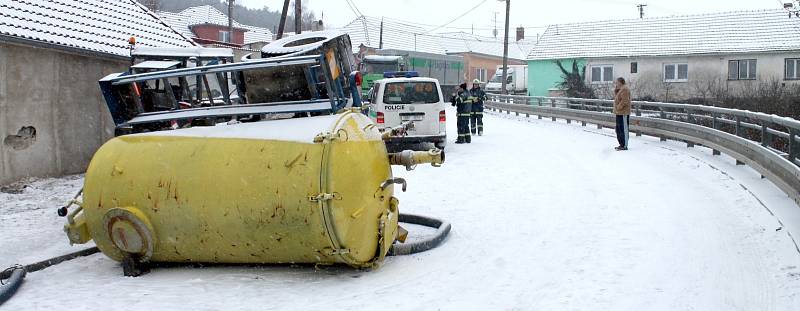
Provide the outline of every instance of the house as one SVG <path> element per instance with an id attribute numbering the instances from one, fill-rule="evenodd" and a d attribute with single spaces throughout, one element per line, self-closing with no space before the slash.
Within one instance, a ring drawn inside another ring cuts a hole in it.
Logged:
<path id="1" fill-rule="evenodd" d="M 553 25 L 549 26 L 528 56 L 529 72 L 529 94 L 537 96 L 563 95 L 558 85 L 563 81 L 563 74 L 556 63 L 561 62 L 568 71 L 574 62 L 584 69 L 586 83 L 591 84 L 600 98 L 612 97 L 611 84 L 616 77 L 623 77 L 630 82 L 634 97 L 648 97 L 665 101 L 685 99 L 697 96 L 712 85 L 718 84 L 728 90 L 738 89 L 762 82 L 778 81 L 784 86 L 797 83 L 800 76 L 800 19 L 790 17 L 785 10 L 761 10 L 623 20 L 616 20 Z"/>
<path id="2" fill-rule="evenodd" d="M 268 43 L 273 41 L 273 33 L 269 29 L 241 24 L 234 20 L 232 32 L 229 26 L 229 20 L 228 15 L 209 5 L 187 8 L 177 13 L 162 11 L 157 12 L 161 19 L 188 38 L 203 46 L 233 48 L 237 57 L 254 52 L 256 56 L 261 48 Z"/>
<path id="3" fill-rule="evenodd" d="M 486 82 L 493 77 L 498 66 L 502 66 L 504 51 L 504 43 L 496 38 L 485 37 L 462 32 L 457 32 L 453 33 L 443 33 L 439 39 L 440 43 L 444 48 L 447 55 L 456 55 L 464 57 L 466 72 L 465 81 L 471 81 L 478 79 L 483 82 Z M 509 40 L 508 51 L 508 65 L 526 65 L 526 56 L 533 44 L 522 37 L 518 37 L 517 40 Z"/>
<path id="4" fill-rule="evenodd" d="M 125 71 L 130 63 L 129 38 L 136 37 L 136 45 L 150 47 L 191 47 L 195 44 L 171 28 L 134 0 L 97 0 L 89 1 L 0 1 L 0 185 L 30 176 L 51 176 L 83 172 L 97 148 L 113 135 L 113 123 L 98 85 L 98 80 L 111 73 Z"/>
<path id="5" fill-rule="evenodd" d="M 425 28 L 402 21 L 365 16 L 361 16 L 341 29 L 350 35 L 353 47 L 358 59 L 366 55 L 374 54 L 376 49 L 382 49 L 429 53 L 433 54 L 463 56 L 464 63 L 463 81 L 471 81 L 476 78 L 485 82 L 493 75 L 497 66 L 502 64 L 503 52 L 503 42 L 494 38 L 483 37 L 462 32 L 430 34 Z M 509 64 L 525 64 L 525 60 L 532 43 L 519 38 L 516 42 L 512 40 L 509 45 Z"/>

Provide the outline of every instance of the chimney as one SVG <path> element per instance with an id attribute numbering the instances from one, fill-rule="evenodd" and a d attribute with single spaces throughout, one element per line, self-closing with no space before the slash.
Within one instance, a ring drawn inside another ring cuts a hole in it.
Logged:
<path id="1" fill-rule="evenodd" d="M 523 27 L 517 27 L 516 32 L 516 41 L 524 40 L 525 38 L 525 28 Z"/>

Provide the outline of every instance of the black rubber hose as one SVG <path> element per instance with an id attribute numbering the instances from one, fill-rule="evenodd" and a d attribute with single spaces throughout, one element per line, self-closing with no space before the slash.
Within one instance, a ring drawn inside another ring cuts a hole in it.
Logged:
<path id="1" fill-rule="evenodd" d="M 424 216 L 407 214 L 399 214 L 399 222 L 413 224 L 434 228 L 438 229 L 435 234 L 423 240 L 414 242 L 410 242 L 399 244 L 394 244 L 388 254 L 389 256 L 408 255 L 423 252 L 439 246 L 446 238 L 451 230 L 451 225 L 447 222 L 437 219 Z"/>
<path id="2" fill-rule="evenodd" d="M 23 281 L 26 274 L 25 268 L 21 266 L 17 266 L 5 270 L 3 274 L 9 274 L 9 277 L 4 278 L 0 278 L 0 280 L 8 279 L 0 284 L 0 305 L 1 305 L 14 295 L 17 290 L 21 285 Z"/>
<path id="3" fill-rule="evenodd" d="M 5 284 L 0 287 L 0 306 L 13 295 L 21 285 L 26 273 L 38 271 L 57 264 L 80 257 L 86 256 L 100 252 L 96 246 L 83 250 L 67 254 L 24 266 L 18 266 L 12 267 L 0 273 L 0 280 L 9 280 L 2 282 Z"/>

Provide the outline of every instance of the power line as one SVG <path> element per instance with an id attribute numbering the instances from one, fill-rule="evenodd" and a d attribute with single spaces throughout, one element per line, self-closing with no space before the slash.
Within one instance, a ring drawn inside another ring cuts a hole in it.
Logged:
<path id="1" fill-rule="evenodd" d="M 435 25 L 423 23 L 404 20 L 390 17 L 384 17 L 385 19 L 393 22 L 399 24 L 424 28 L 431 27 L 438 27 L 441 25 Z M 449 26 L 439 27 L 443 29 L 468 30 L 484 30 L 489 31 L 495 29 L 491 27 L 463 27 Z M 531 25 L 529 26 L 521 26 L 522 28 L 527 29 L 540 29 L 547 28 L 549 25 Z"/>
<path id="2" fill-rule="evenodd" d="M 440 26 L 425 32 L 425 33 L 429 33 L 444 27 L 452 23 L 470 13 L 489 0 L 483 0 L 476 5 L 462 14 L 446 23 Z"/>
<path id="3" fill-rule="evenodd" d="M 347 0 L 349 4 L 353 5 L 352 6 L 355 10 L 359 16 L 364 16 L 360 10 L 358 8 L 354 1 L 355 0 Z"/>
<path id="4" fill-rule="evenodd" d="M 345 0 L 347 4 L 350 9 L 356 16 L 356 18 L 362 17 L 361 16 L 352 5 L 351 6 L 350 0 Z"/>

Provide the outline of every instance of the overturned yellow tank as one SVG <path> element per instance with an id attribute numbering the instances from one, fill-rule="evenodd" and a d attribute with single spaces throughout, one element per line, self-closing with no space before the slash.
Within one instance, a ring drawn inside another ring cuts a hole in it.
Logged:
<path id="1" fill-rule="evenodd" d="M 98 150 L 87 171 L 80 211 L 72 211 L 65 229 L 72 243 L 85 243 L 92 239 L 105 255 L 117 261 L 229 263 L 293 263 L 344 264 L 356 267 L 371 267 L 381 262 L 398 236 L 398 201 L 393 196 L 394 184 L 400 182 L 392 177 L 390 158 L 399 165 L 404 161 L 388 154 L 380 133 L 368 118 L 359 113 L 348 111 L 337 115 L 184 129 L 129 135 L 112 139 Z M 435 153 L 425 156 L 426 161 L 442 161 Z"/>

